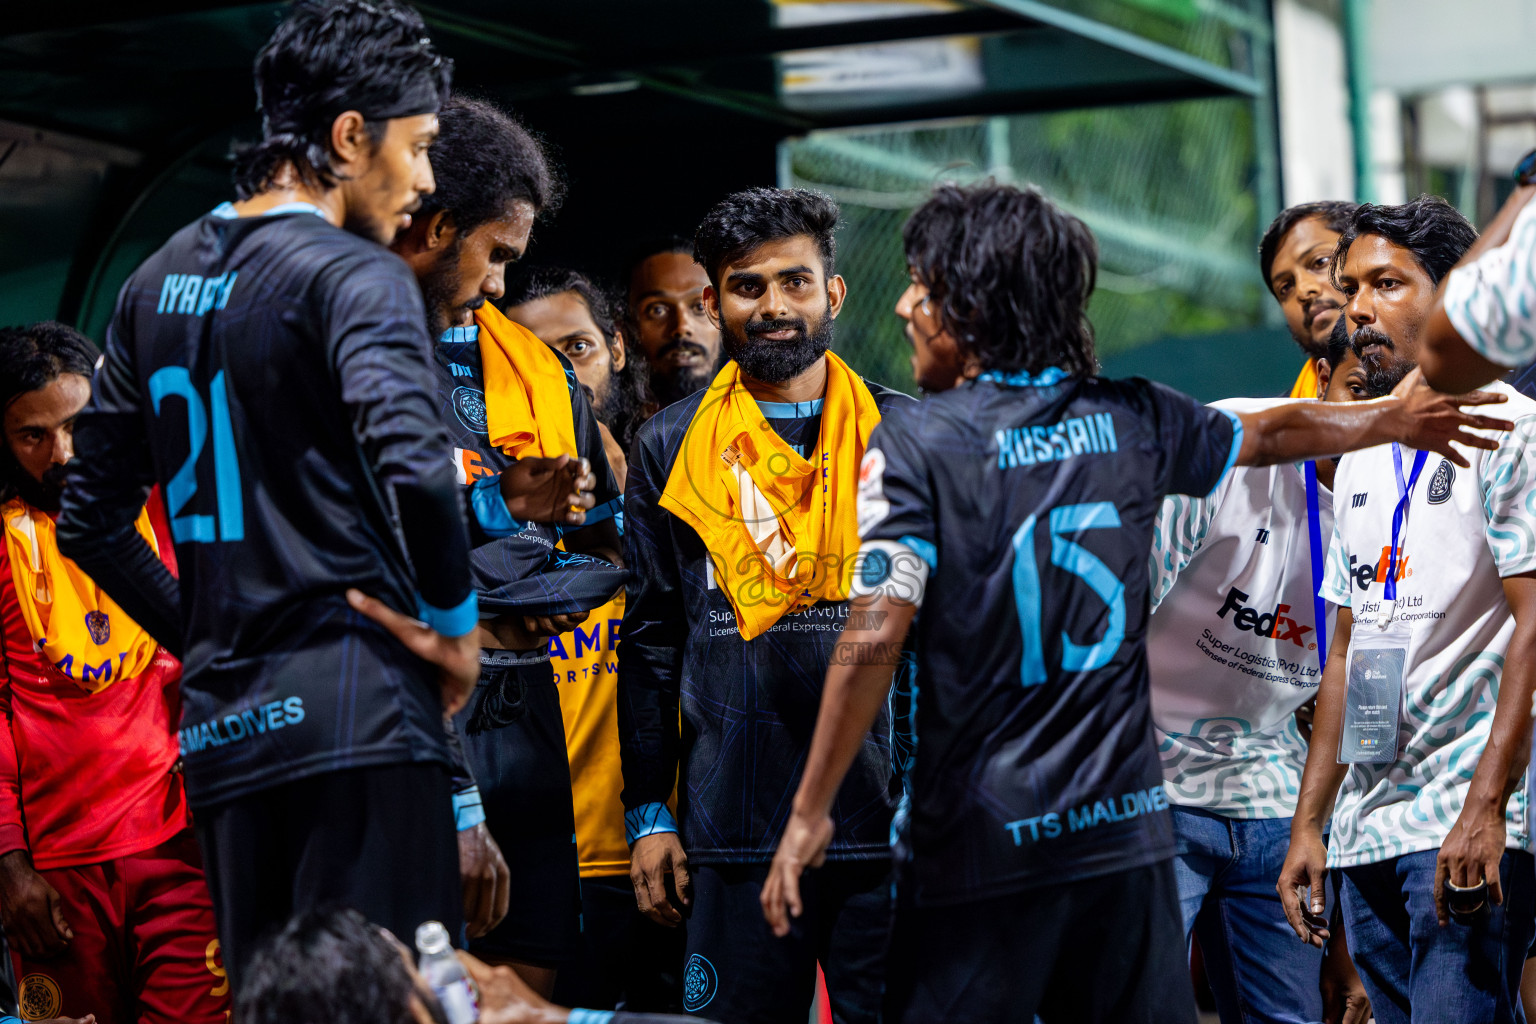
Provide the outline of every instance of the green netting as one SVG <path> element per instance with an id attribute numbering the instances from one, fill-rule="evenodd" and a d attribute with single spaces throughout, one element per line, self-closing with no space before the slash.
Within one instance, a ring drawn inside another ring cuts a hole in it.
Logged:
<path id="1" fill-rule="evenodd" d="M 1258 229 L 1251 102 L 1242 100 L 1204 100 L 859 132 L 817 133 L 785 143 L 790 184 L 819 189 L 839 200 L 844 216 L 838 239 L 838 268 L 849 284 L 849 300 L 838 323 L 837 350 L 866 375 L 899 388 L 910 385 L 909 350 L 892 309 L 907 280 L 899 232 L 907 217 L 939 180 L 972 181 L 987 177 L 1035 185 L 1094 229 L 1101 252 L 1099 286 L 1090 307 L 1101 354 L 1111 355 L 1156 339 L 1252 327 L 1261 321 L 1262 295 L 1253 254 Z"/>

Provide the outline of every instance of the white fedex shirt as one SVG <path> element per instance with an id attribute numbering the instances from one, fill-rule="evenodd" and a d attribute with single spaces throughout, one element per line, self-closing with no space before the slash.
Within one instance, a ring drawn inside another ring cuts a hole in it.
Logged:
<path id="1" fill-rule="evenodd" d="M 1147 633 L 1153 719 L 1167 791 L 1172 802 L 1239 819 L 1290 817 L 1294 812 L 1308 746 L 1295 725 L 1294 711 L 1316 695 L 1321 676 L 1319 633 L 1332 634 L 1333 608 L 1326 604 L 1323 624 L 1317 622 L 1312 534 L 1316 530 L 1321 548 L 1315 569 L 1320 575 L 1333 528 L 1333 494 L 1319 484 L 1316 521 L 1310 519 L 1303 464 L 1286 464 L 1267 467 L 1235 467 L 1208 498 L 1167 496 L 1157 519 L 1150 565 L 1153 609 Z M 1239 399 L 1214 404 L 1234 412 L 1250 412 L 1288 401 Z"/>
<path id="2" fill-rule="evenodd" d="M 1515 625 L 1501 585 L 1501 578 L 1536 569 L 1536 403 L 1498 382 L 1487 389 L 1510 395 L 1507 405 L 1490 407 L 1489 414 L 1516 421 L 1512 432 L 1491 434 L 1501 441 L 1498 451 L 1467 450 L 1472 467 L 1464 470 L 1431 453 L 1414 490 L 1398 545 L 1396 619 L 1410 629 L 1396 761 L 1389 765 L 1351 764 L 1336 805 L 1328 854 L 1329 867 L 1348 867 L 1439 848 L 1457 820 L 1490 732 L 1506 650 Z M 1352 608 L 1356 632 L 1374 629 L 1387 571 L 1393 511 L 1400 497 L 1391 444 L 1344 456 L 1335 479 L 1336 525 L 1322 592 L 1326 599 Z M 1506 809 L 1507 848 L 1528 849 L 1526 792 L 1514 793 Z M 1402 449 L 1403 478 L 1410 476 L 1415 452 Z"/>

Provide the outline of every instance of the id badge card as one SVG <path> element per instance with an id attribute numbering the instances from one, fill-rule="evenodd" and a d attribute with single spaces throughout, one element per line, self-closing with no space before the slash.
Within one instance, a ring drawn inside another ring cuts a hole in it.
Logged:
<path id="1" fill-rule="evenodd" d="M 1411 636 L 1405 625 L 1396 622 L 1384 629 L 1363 621 L 1355 624 L 1348 654 L 1347 693 L 1338 763 L 1389 764 L 1396 761 L 1399 725 L 1405 693 L 1405 671 Z"/>

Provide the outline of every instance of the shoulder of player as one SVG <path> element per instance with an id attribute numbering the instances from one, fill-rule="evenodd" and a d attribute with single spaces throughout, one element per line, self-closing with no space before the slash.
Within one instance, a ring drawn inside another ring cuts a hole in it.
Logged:
<path id="1" fill-rule="evenodd" d="M 865 378 L 860 377 L 861 381 L 874 399 L 883 417 L 893 409 L 916 405 L 918 400 L 907 394 Z"/>

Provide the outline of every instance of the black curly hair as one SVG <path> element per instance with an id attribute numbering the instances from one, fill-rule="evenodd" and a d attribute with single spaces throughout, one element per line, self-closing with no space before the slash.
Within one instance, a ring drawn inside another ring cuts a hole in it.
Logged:
<path id="1" fill-rule="evenodd" d="M 410 997 L 418 995 L 435 1021 L 447 1022 L 439 1003 L 414 985 L 397 947 L 356 910 L 328 906 L 299 913 L 259 947 L 244 970 L 236 997 L 234 1019 L 246 1024 L 415 1024 Z"/>
<path id="2" fill-rule="evenodd" d="M 987 182 L 971 186 L 942 185 L 914 212 L 902 231 L 907 263 L 930 293 L 930 302 L 938 307 L 943 328 L 963 349 L 974 354 L 986 370 L 1038 372 L 1054 365 L 1074 376 L 1089 376 L 1098 369 L 1092 329 L 1085 308 L 1096 283 L 1097 247 L 1093 235 L 1079 219 L 1059 209 L 1036 190 Z"/>
<path id="3" fill-rule="evenodd" d="M 1377 235 L 1411 252 L 1419 265 L 1437 285 L 1468 250 L 1477 237 L 1477 230 L 1455 207 L 1440 197 L 1424 194 L 1407 203 L 1396 205 L 1363 204 L 1357 208 L 1341 236 L 1330 266 L 1330 276 L 1335 286 L 1339 286 L 1339 274 L 1354 240 L 1365 235 Z"/>
<path id="4" fill-rule="evenodd" d="M 767 243 L 803 235 L 810 235 L 817 244 L 825 279 L 835 275 L 835 231 L 839 217 L 838 207 L 832 199 L 818 192 L 805 189 L 783 189 L 758 187 L 732 194 L 710 209 L 695 233 L 693 254 L 715 288 L 719 290 L 719 271 Z"/>
<path id="5" fill-rule="evenodd" d="M 1259 246 L 1259 261 L 1261 273 L 1266 289 L 1270 289 L 1270 273 L 1280 244 L 1288 233 L 1300 222 L 1314 217 L 1322 219 L 1329 230 L 1342 234 L 1348 228 L 1350 220 L 1358 208 L 1358 204 L 1345 201 L 1320 201 L 1294 205 L 1284 210 L 1273 220 L 1264 233 Z"/>
<path id="6" fill-rule="evenodd" d="M 42 321 L 23 327 L 0 327 L 0 415 L 23 395 L 44 388 L 63 374 L 75 374 L 91 379 L 100 354 L 88 338 L 70 326 L 53 321 Z M 11 453 L 9 445 L 0 438 L 0 502 L 7 501 L 21 491 L 28 491 L 30 482 Z"/>
<path id="7" fill-rule="evenodd" d="M 510 114 L 483 99 L 455 96 L 439 112 L 439 135 L 428 152 L 437 188 L 431 193 L 422 195 L 419 216 L 422 220 L 439 210 L 448 210 L 461 237 L 467 235 L 484 223 L 507 215 L 513 201 L 526 200 L 541 217 L 553 214 L 563 198 L 563 184 L 554 171 L 545 145 Z"/>
<path id="8" fill-rule="evenodd" d="M 283 165 L 291 165 L 302 180 L 325 189 L 337 183 L 329 134 L 337 116 L 350 109 L 362 113 L 375 146 L 382 139 L 389 116 L 403 105 L 411 109 L 435 111 L 450 91 L 453 62 L 437 53 L 416 10 L 395 0 L 298 0 L 256 57 L 254 69 L 257 104 L 263 120 L 263 141 L 235 150 L 234 185 L 242 201 L 268 188 Z"/>
<path id="9" fill-rule="evenodd" d="M 621 332 L 627 325 L 623 303 L 612 291 L 580 271 L 560 266 L 534 265 L 521 268 L 507 283 L 506 292 L 499 306 L 505 314 L 519 305 L 571 291 L 582 299 L 613 355 Z M 594 414 L 611 432 L 621 448 L 628 453 L 636 434 L 654 408 L 654 400 L 649 387 L 649 366 L 639 345 L 635 343 L 625 347 L 625 368 L 613 372 L 612 389 L 602 411 L 594 408 Z"/>

